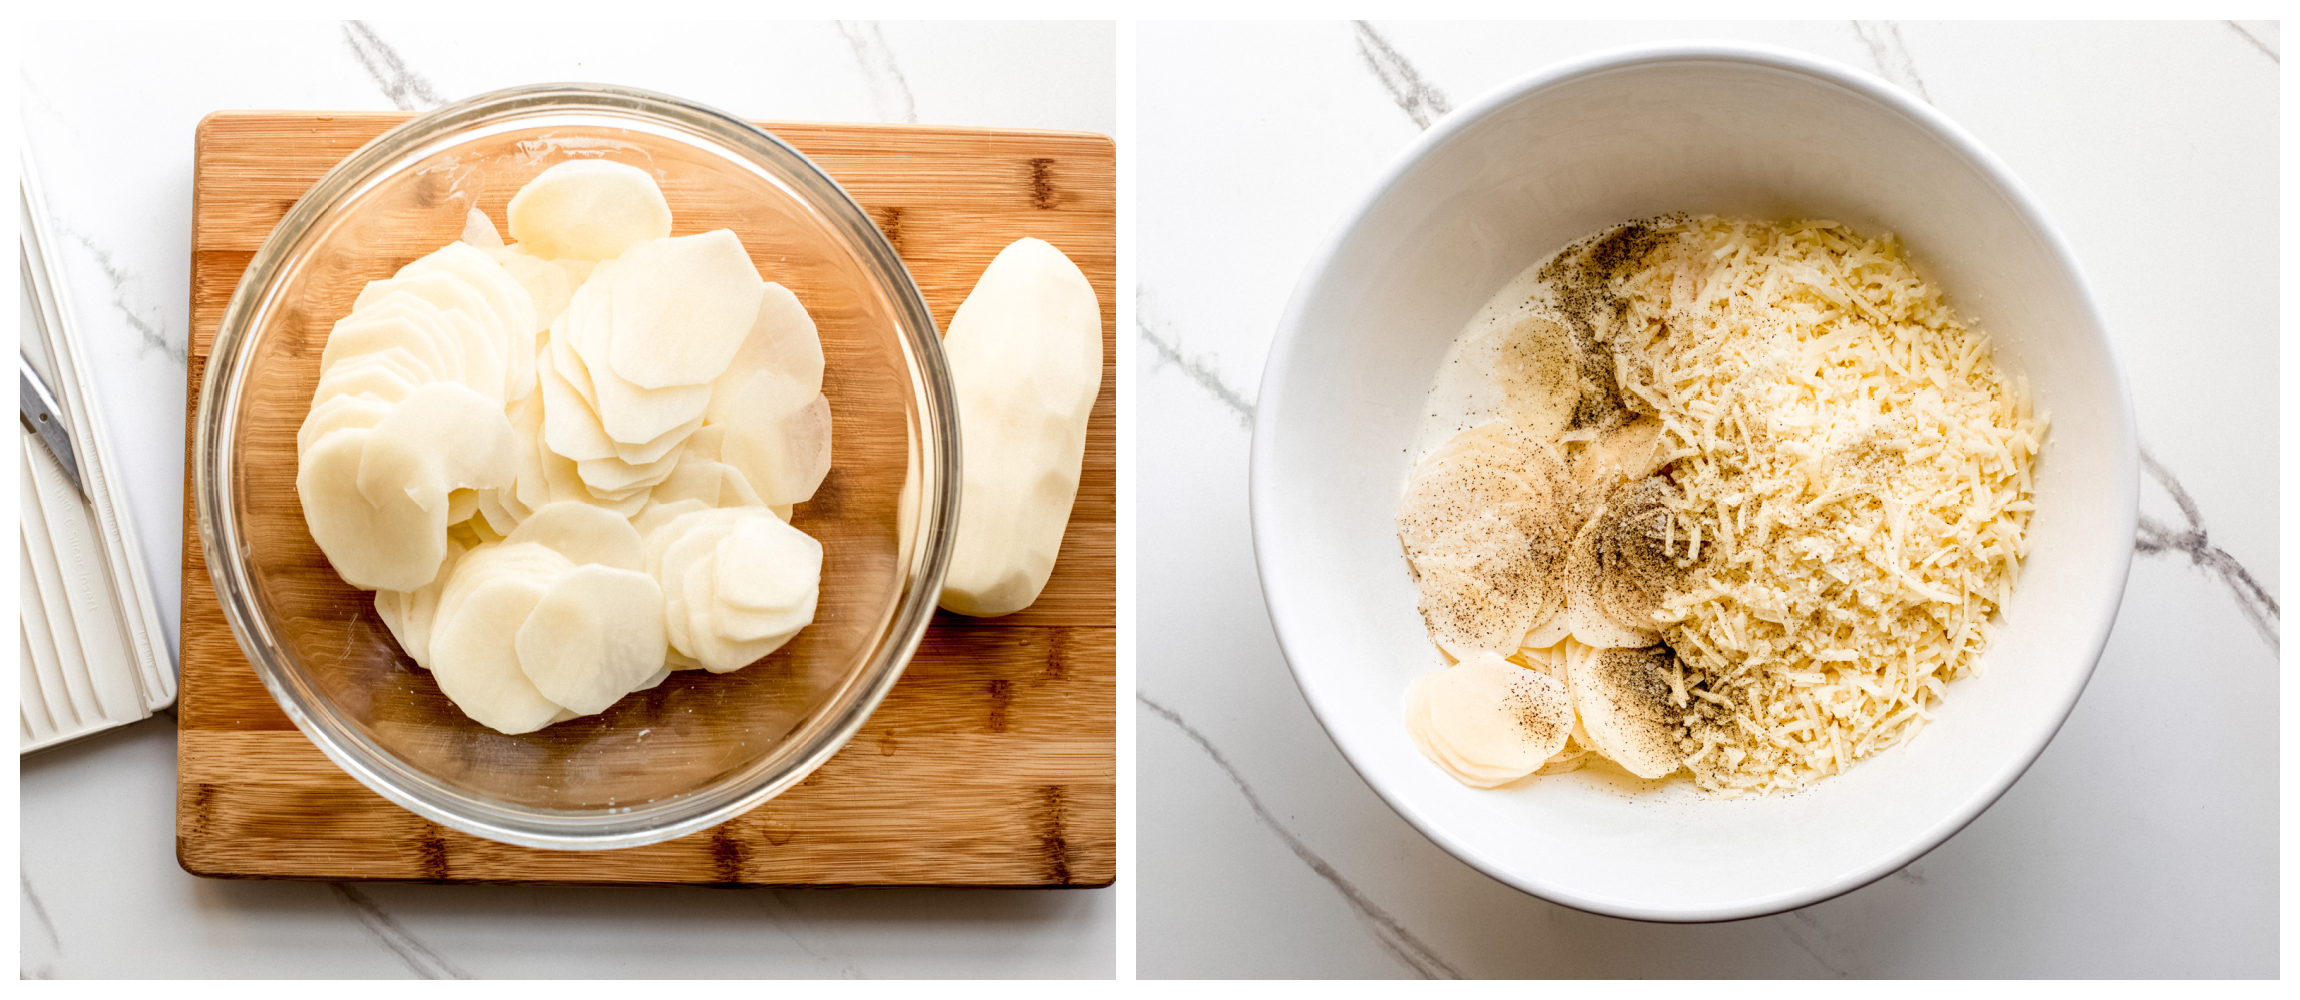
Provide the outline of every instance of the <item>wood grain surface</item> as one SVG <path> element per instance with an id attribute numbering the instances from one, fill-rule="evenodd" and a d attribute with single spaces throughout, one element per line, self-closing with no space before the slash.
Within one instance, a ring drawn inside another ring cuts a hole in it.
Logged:
<path id="1" fill-rule="evenodd" d="M 864 206 L 900 253 L 943 329 L 992 257 L 1011 240 L 1033 235 L 1059 245 L 1089 277 L 1101 301 L 1105 359 L 1102 390 L 1092 414 L 1081 486 L 1052 580 L 1036 606 L 1004 618 L 975 620 L 940 612 L 899 684 L 847 747 L 795 788 L 727 824 L 660 845 L 605 852 L 554 852 L 511 847 L 442 828 L 383 800 L 328 761 L 277 707 L 248 664 L 214 597 L 194 515 L 188 413 L 179 720 L 178 859 L 190 873 L 215 877 L 640 884 L 1099 886 L 1114 881 L 1116 848 L 1115 407 L 1115 151 L 1108 138 L 1087 134 L 914 126 L 760 123 L 815 161 Z M 211 114 L 196 134 L 189 405 L 195 408 L 218 323 L 241 274 L 280 218 L 329 166 L 409 115 L 256 111 Z"/>

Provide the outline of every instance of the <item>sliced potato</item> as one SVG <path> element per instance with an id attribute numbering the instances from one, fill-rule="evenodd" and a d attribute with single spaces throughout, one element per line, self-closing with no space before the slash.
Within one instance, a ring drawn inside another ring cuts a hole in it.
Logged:
<path id="1" fill-rule="evenodd" d="M 717 634 L 734 642 L 752 642 L 778 636 L 789 637 L 812 622 L 819 592 L 822 551 L 819 541 L 770 516 L 741 519 L 717 547 L 714 574 L 712 624 Z"/>
<path id="2" fill-rule="evenodd" d="M 637 572 L 644 570 L 644 554 L 642 538 L 630 521 L 603 508 L 577 501 L 560 501 L 539 508 L 506 537 L 508 543 L 533 542 L 558 552 L 575 565 L 596 564 Z"/>
<path id="3" fill-rule="evenodd" d="M 480 516 L 495 534 L 509 536 L 529 514 L 525 509 L 513 510 L 516 500 L 505 500 L 513 491 L 507 488 L 474 490 L 475 506 Z"/>
<path id="4" fill-rule="evenodd" d="M 631 519 L 631 524 L 643 539 L 650 539 L 659 528 L 680 516 L 690 512 L 715 509 L 715 504 L 704 500 L 691 498 L 666 501 L 652 498 L 650 503 L 638 514 Z M 642 554 L 644 560 L 644 548 Z"/>
<path id="5" fill-rule="evenodd" d="M 388 308 L 364 315 L 356 312 L 335 324 L 323 349 L 320 369 L 323 375 L 336 364 L 348 358 L 398 349 L 420 364 L 426 381 L 461 381 L 464 363 L 454 337 L 438 320 L 421 318 Z"/>
<path id="6" fill-rule="evenodd" d="M 538 328 L 537 305 L 524 286 L 491 255 L 468 244 L 458 242 L 448 244 L 437 251 L 403 267 L 397 277 L 409 277 L 430 273 L 450 274 L 464 281 L 485 300 L 503 333 L 502 348 L 509 353 Z"/>
<path id="7" fill-rule="evenodd" d="M 579 281 L 573 278 L 568 270 L 553 262 L 531 256 L 517 245 L 490 250 L 488 255 L 529 294 L 535 316 L 536 329 L 528 332 L 539 332 L 553 321 L 564 311 Z"/>
<path id="8" fill-rule="evenodd" d="M 1574 700 L 1566 684 L 1546 673 L 1518 667 L 1492 651 L 1478 650 L 1451 668 L 1418 678 L 1409 700 L 1420 699 L 1425 718 L 1415 720 L 1409 710 L 1409 725 L 1426 725 L 1428 730 L 1417 738 L 1434 760 L 1466 784 L 1487 788 L 1530 775 L 1563 748 L 1575 722 Z"/>
<path id="9" fill-rule="evenodd" d="M 591 407 L 562 376 L 556 366 L 540 365 L 538 369 L 543 404 L 544 440 L 553 451 L 564 457 L 578 461 L 616 457 L 616 445 L 605 433 Z"/>
<path id="10" fill-rule="evenodd" d="M 527 579 L 544 588 L 575 566 L 558 552 L 534 543 L 507 544 L 499 541 L 474 545 L 459 558 L 443 589 L 435 611 L 434 630 L 457 613 L 463 602 L 480 586 L 497 579 Z"/>
<path id="11" fill-rule="evenodd" d="M 340 395 L 321 401 L 308 413 L 298 432 L 298 455 L 308 452 L 314 442 L 334 431 L 353 428 L 371 428 L 390 412 L 393 404 L 364 396 Z"/>
<path id="12" fill-rule="evenodd" d="M 620 496 L 631 490 L 650 490 L 669 476 L 674 469 L 680 456 L 674 452 L 646 465 L 634 465 L 611 456 L 603 459 L 578 461 L 578 474 L 596 495 Z"/>
<path id="13" fill-rule="evenodd" d="M 307 526 L 317 544 L 346 583 L 367 590 L 415 590 L 433 579 L 446 551 L 446 505 L 443 494 L 435 508 L 426 508 L 405 495 L 386 496 L 384 504 L 371 503 L 358 487 L 359 474 L 374 431 L 358 427 L 334 431 L 316 440 L 299 461 L 297 486 Z"/>
<path id="14" fill-rule="evenodd" d="M 831 460 L 832 426 L 828 401 L 822 394 L 802 395 L 803 388 L 787 377 L 761 370 L 733 393 L 727 421 L 713 425 L 722 428 L 717 450 L 719 459 L 738 470 L 765 504 L 776 505 L 803 502 L 811 498 L 828 471 Z"/>
<path id="15" fill-rule="evenodd" d="M 762 293 L 758 313 L 740 348 L 715 383 L 710 422 L 723 421 L 723 397 L 758 371 L 770 371 L 789 379 L 808 393 L 821 392 L 824 364 L 817 327 L 798 300 L 785 286 L 768 281 Z"/>
<path id="16" fill-rule="evenodd" d="M 386 403 L 395 403 L 409 394 L 423 381 L 411 377 L 398 359 L 408 357 L 403 350 L 395 349 L 391 352 L 357 356 L 342 360 L 322 376 L 313 396 L 315 403 L 339 396 L 360 396 Z"/>
<path id="17" fill-rule="evenodd" d="M 433 580 L 415 591 L 377 591 L 376 608 L 403 649 L 418 667 L 429 669 L 429 641 L 439 600 L 455 566 L 468 547 L 451 540 L 447 545 L 445 556 Z"/>
<path id="18" fill-rule="evenodd" d="M 645 465 L 659 461 L 684 445 L 686 439 L 704 423 L 704 417 L 699 415 L 692 420 L 671 429 L 653 441 L 640 444 L 628 444 L 618 441 L 612 442 L 616 458 L 631 465 Z"/>
<path id="19" fill-rule="evenodd" d="M 1580 722 L 1595 749 L 1642 779 L 1665 777 L 1683 765 L 1684 753 L 1679 747 L 1676 720 L 1683 716 L 1683 706 L 1673 706 L 1670 674 L 1673 658 L 1668 646 L 1658 645 L 1646 648 L 1577 649 L 1566 665 Z"/>
<path id="20" fill-rule="evenodd" d="M 458 383 L 434 383 L 422 387 L 398 404 L 374 428 L 360 465 L 358 486 L 371 503 L 382 504 L 387 498 L 404 497 L 429 510 L 435 503 L 444 506 L 449 490 L 461 488 L 498 488 L 511 486 L 517 459 L 516 437 L 501 406 Z"/>
<path id="21" fill-rule="evenodd" d="M 369 282 L 355 301 L 354 313 L 378 305 L 384 297 L 397 293 L 402 293 L 429 303 L 441 311 L 460 311 L 477 323 L 486 343 L 499 352 L 507 351 L 511 341 L 504 328 L 502 319 L 489 304 L 485 295 L 468 280 L 457 274 L 428 269 L 412 272 L 403 267 L 399 277 Z M 472 253 L 479 252 L 459 243 L 454 245 Z"/>
<path id="22" fill-rule="evenodd" d="M 493 579 L 475 588 L 448 616 L 441 616 L 431 641 L 432 673 L 440 688 L 470 719 L 512 736 L 543 728 L 558 718 L 563 707 L 543 695 L 520 666 L 515 641 L 527 618 L 546 593 L 546 586 L 532 579 L 516 576 Z"/>
<path id="23" fill-rule="evenodd" d="M 579 714 L 598 714 L 660 670 L 665 640 L 660 587 L 643 572 L 596 564 L 580 566 L 554 581 L 517 633 L 515 645 L 521 667 L 544 696 Z"/>
<path id="24" fill-rule="evenodd" d="M 726 370 L 758 318 L 765 286 L 739 238 L 730 230 L 720 229 L 690 236 L 662 239 L 634 246 L 621 256 L 610 287 L 613 325 L 607 360 L 616 376 L 643 390 L 709 384 Z M 599 360 L 586 356 L 598 379 Z"/>
<path id="25" fill-rule="evenodd" d="M 524 185 L 507 204 L 507 218 L 511 236 L 531 253 L 543 258 L 600 261 L 619 257 L 632 245 L 669 236 L 672 213 L 651 174 L 639 168 L 603 159 L 578 159 L 554 165 Z"/>

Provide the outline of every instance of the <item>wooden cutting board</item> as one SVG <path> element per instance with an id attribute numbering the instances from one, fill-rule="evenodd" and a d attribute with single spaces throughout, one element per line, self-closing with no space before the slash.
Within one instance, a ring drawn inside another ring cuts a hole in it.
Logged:
<path id="1" fill-rule="evenodd" d="M 502 845 L 435 825 L 377 796 L 329 762 L 277 707 L 245 659 L 214 597 L 193 513 L 188 413 L 179 721 L 178 857 L 186 871 L 210 877 L 649 884 L 1100 886 L 1114 881 L 1116 852 L 1115 387 L 1115 148 L 1108 138 L 1092 134 L 915 126 L 760 123 L 813 159 L 867 209 L 899 250 L 943 329 L 992 257 L 1011 240 L 1033 235 L 1061 246 L 1091 279 L 1101 303 L 1105 360 L 1102 389 L 1092 414 L 1081 487 L 1053 577 L 1038 604 L 1013 616 L 978 621 L 940 612 L 901 681 L 849 745 L 800 785 L 730 823 L 664 844 L 606 852 L 549 852 Z M 243 271 L 276 222 L 326 169 L 409 115 L 217 112 L 196 133 L 188 405 L 194 408 L 220 317 Z"/>

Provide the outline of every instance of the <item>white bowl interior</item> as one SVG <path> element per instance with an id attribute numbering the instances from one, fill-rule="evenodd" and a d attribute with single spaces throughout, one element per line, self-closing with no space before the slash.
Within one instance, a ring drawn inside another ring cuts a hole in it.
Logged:
<path id="1" fill-rule="evenodd" d="M 1705 46 L 1615 54 L 1536 74 L 1484 98 L 1410 149 L 1306 273 L 1278 335 L 1262 391 L 1253 462 L 1254 528 L 1264 592 L 1286 656 L 1311 707 L 1360 774 L 1407 819 L 1460 858 L 1517 887 L 1580 908 L 1646 919 L 1719 920 L 1777 911 L 1842 893 L 1899 868 L 1959 830 L 2007 788 L 2051 739 L 2089 677 L 2116 611 L 2130 554 L 2137 492 L 2134 438 L 2121 375 L 2078 268 L 2037 208 L 1987 153 L 1936 113 L 1845 68 L 1770 50 Z M 1542 778 L 1493 792 L 1464 788 L 1419 755 L 1402 726 L 1403 697 L 1412 679 L 1445 663 L 1426 639 L 1391 514 L 1409 473 L 1412 441 L 1442 353 L 1479 305 L 1527 265 L 1608 224 L 1673 211 L 1835 218 L 1867 232 L 1894 230 L 1960 313 L 1994 336 L 1996 363 L 2027 378 L 2053 425 L 2039 464 L 2031 555 L 1978 678 L 1957 682 L 1923 735 L 1797 795 L 1728 802 L 1703 799 L 1682 779 L 1655 788 L 1597 771 Z"/>

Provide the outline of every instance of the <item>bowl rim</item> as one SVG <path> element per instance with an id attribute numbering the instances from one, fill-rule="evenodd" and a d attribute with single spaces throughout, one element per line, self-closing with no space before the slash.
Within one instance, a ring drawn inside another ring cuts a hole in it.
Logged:
<path id="1" fill-rule="evenodd" d="M 2083 321 L 2093 330 L 2107 369 L 2116 425 L 2110 430 L 2119 452 L 2111 461 L 2131 487 L 2102 502 L 2115 502 L 2128 538 L 2137 522 L 2138 483 L 2137 437 L 2128 386 L 2092 287 L 2063 233 L 2050 222 L 2037 198 L 1994 153 L 1946 114 L 1880 78 L 1836 61 L 1780 46 L 1718 40 L 1680 40 L 1613 47 L 1559 60 L 1500 84 L 1425 130 L 1394 157 L 1312 254 L 1282 313 L 1260 383 L 1249 461 L 1249 510 L 1258 580 L 1278 644 L 1298 689 L 1329 738 L 1369 788 L 1411 826 L 1459 860 L 1517 890 L 1586 912 L 1656 922 L 1700 923 L 1760 917 L 1810 905 L 1853 891 L 1905 867 L 1952 837 L 1998 800 L 2030 767 L 2062 728 L 2093 675 L 2117 615 L 2129 572 L 2131 551 L 2125 551 L 2101 596 L 2104 603 L 2082 645 L 2082 667 L 2057 695 L 2055 720 L 2022 745 L 2014 760 L 1964 802 L 1870 865 L 1825 881 L 1717 904 L 1680 905 L 1645 903 L 1585 892 L 1514 871 L 1416 808 L 1400 791 L 1385 787 L 1336 730 L 1337 710 L 1306 677 L 1288 637 L 1284 604 L 1273 585 L 1270 567 L 1284 561 L 1272 542 L 1281 513 L 1269 502 L 1276 489 L 1276 428 L 1290 401 L 1285 375 L 1297 353 L 1312 348 L 1316 334 L 1303 324 L 1311 302 L 1346 245 L 1401 179 L 1482 120 L 1539 91 L 1611 71 L 1668 63 L 1730 63 L 1791 73 L 1817 85 L 1842 87 L 1908 119 L 1974 167 L 2035 230 L 2078 293 Z"/>
<path id="2" fill-rule="evenodd" d="M 796 148 L 745 119 L 703 104 L 643 89 L 596 83 L 541 83 L 486 92 L 410 118 L 379 135 L 331 167 L 290 208 L 247 265 L 221 317 L 207 360 L 194 421 L 192 497 L 209 583 L 238 644 L 268 692 L 308 739 L 347 773 L 384 798 L 424 818 L 475 836 L 516 846 L 558 850 L 605 850 L 659 843 L 727 822 L 799 783 L 844 747 L 898 682 L 932 619 L 953 547 L 962 473 L 956 401 L 932 311 L 900 256 L 849 192 Z M 244 354 L 253 348 L 253 327 L 269 312 L 268 289 L 312 228 L 342 198 L 364 191 L 404 161 L 466 127 L 537 113 L 592 113 L 669 125 L 693 141 L 718 143 L 779 171 L 773 179 L 862 255 L 857 263 L 886 290 L 907 374 L 920 401 L 917 434 L 917 535 L 899 555 L 897 569 L 910 583 L 871 648 L 871 660 L 833 695 L 852 699 L 830 715 L 800 724 L 803 748 L 780 773 L 755 764 L 701 788 L 656 802 L 587 810 L 508 808 L 454 790 L 347 725 L 327 731 L 324 705 L 307 704 L 303 683 L 282 673 L 270 656 L 279 647 L 264 624 L 240 551 L 240 528 L 231 516 L 232 450 L 216 446 L 232 439 L 237 408 L 225 406 L 251 374 Z"/>

